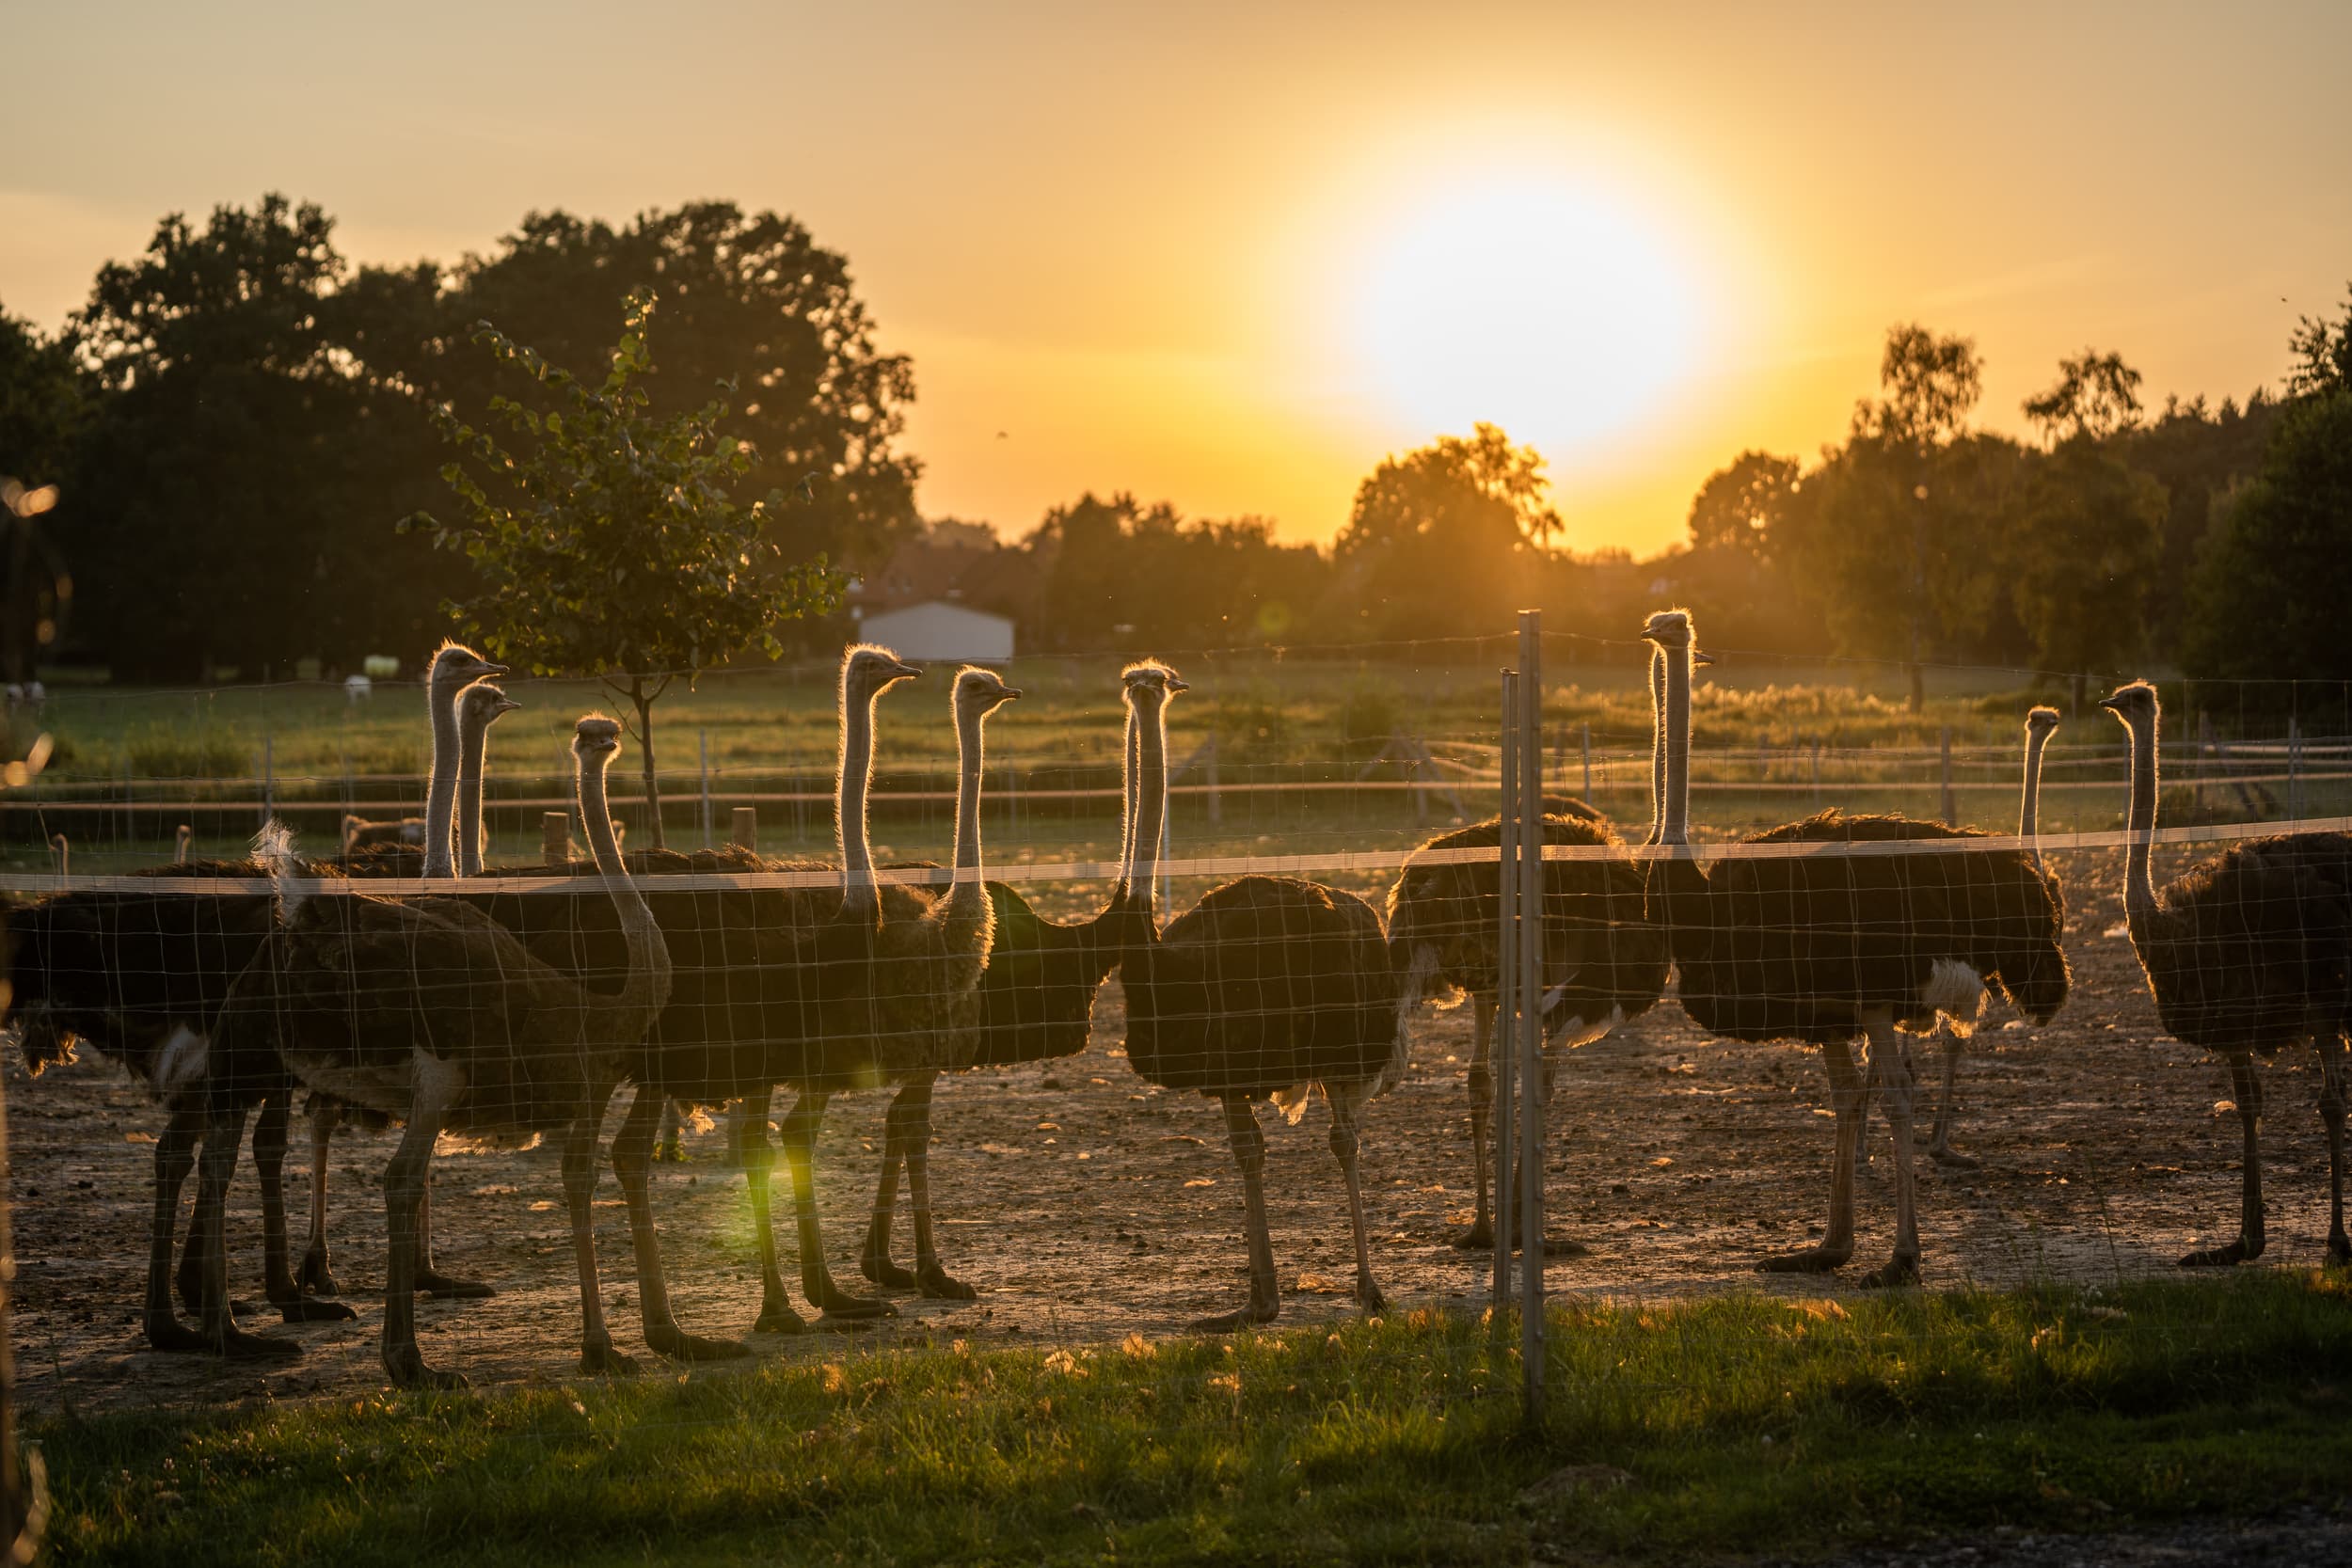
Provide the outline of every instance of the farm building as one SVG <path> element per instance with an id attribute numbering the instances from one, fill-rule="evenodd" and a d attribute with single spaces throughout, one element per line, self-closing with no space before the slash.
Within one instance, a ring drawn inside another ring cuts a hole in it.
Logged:
<path id="1" fill-rule="evenodd" d="M 1001 662 L 1013 657 L 1015 623 L 1007 617 L 940 600 L 930 600 L 864 616 L 859 634 L 910 659 Z"/>

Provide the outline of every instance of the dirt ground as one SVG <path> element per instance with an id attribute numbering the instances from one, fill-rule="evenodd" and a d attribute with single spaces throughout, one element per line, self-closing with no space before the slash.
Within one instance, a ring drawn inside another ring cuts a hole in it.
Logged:
<path id="1" fill-rule="evenodd" d="M 926 1339 L 1028 1344 L 1166 1335 L 1244 1294 L 1240 1189 L 1213 1101 L 1148 1088 L 1115 1053 L 1124 1014 L 1115 980 L 1098 998 L 1093 1042 L 1074 1059 L 947 1079 L 938 1092 L 933 1178 L 947 1266 L 980 1290 L 975 1304 L 899 1299 L 898 1316 L 872 1334 L 753 1338 L 760 1357 L 838 1356 L 850 1346 Z M 1998 1285 L 2049 1277 L 2095 1282 L 2167 1270 L 2190 1247 L 2235 1232 L 2237 1138 L 2225 1074 L 2202 1054 L 2162 1035 L 2121 924 L 2119 857 L 2110 852 L 2068 857 L 2074 999 L 2044 1030 L 1990 1018 L 1961 1068 L 1961 1146 L 1983 1160 L 1971 1171 L 1918 1161 L 1927 1285 Z M 1550 1230 L 1589 1249 L 1548 1269 L 1555 1292 L 1656 1298 L 1758 1288 L 1809 1295 L 1851 1290 L 1891 1246 L 1893 1185 L 1882 1119 L 1859 1187 L 1856 1262 L 1831 1281 L 1755 1275 L 1758 1256 L 1801 1245 L 1824 1216 L 1831 1128 L 1820 1065 L 1797 1048 L 1726 1044 L 1701 1036 L 1671 1002 L 1565 1062 L 1551 1116 Z M 265 1368 L 147 1352 L 137 1327 L 155 1112 L 136 1085 L 98 1060 L 27 1083 L 10 1054 L 8 1098 L 18 1260 L 15 1335 L 21 1398 L 36 1410 L 94 1410 L 314 1396 L 381 1386 L 375 1345 L 384 1232 L 378 1177 L 394 1134 L 346 1131 L 337 1143 L 332 1236 L 358 1323 L 278 1328 L 270 1311 L 255 1325 L 302 1341 L 300 1360 Z M 496 1299 L 420 1307 L 425 1354 L 487 1386 L 572 1377 L 580 1314 L 553 1150 L 446 1156 L 437 1162 L 437 1240 L 442 1267 L 495 1283 Z M 1470 1214 L 1469 1008 L 1418 1015 L 1410 1081 L 1368 1111 L 1364 1158 L 1376 1272 L 1396 1306 L 1478 1306 L 1491 1263 L 1449 1243 Z M 746 1333 L 758 1301 L 743 1184 L 710 1132 L 689 1140 L 690 1162 L 658 1169 L 655 1196 L 679 1321 L 701 1333 Z M 1269 1123 L 1268 1187 L 1287 1323 L 1352 1312 L 1345 1201 L 1318 1102 L 1298 1128 Z M 2326 1156 L 2311 1062 L 2284 1058 L 2269 1069 L 2265 1151 L 2271 1262 L 2311 1263 L 2326 1237 Z M 854 1282 L 886 1101 L 872 1094 L 835 1101 L 818 1160 L 835 1275 Z M 644 1362 L 626 1227 L 609 1172 L 598 1193 L 604 1293 L 617 1338 Z M 259 1296 L 259 1208 L 247 1164 L 232 1198 L 232 1284 Z M 1932 1049 L 1918 1062 L 1930 1107 L 1939 1067 Z M 912 1249 L 902 1199 L 898 1253 Z M 306 1200 L 292 1193 L 297 1239 Z"/>

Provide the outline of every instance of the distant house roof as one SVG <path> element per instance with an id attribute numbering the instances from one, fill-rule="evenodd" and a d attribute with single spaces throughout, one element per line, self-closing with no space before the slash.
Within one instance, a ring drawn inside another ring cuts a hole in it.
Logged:
<path id="1" fill-rule="evenodd" d="M 1015 650 L 1015 627 L 1012 619 L 958 604 L 933 600 L 862 615 L 859 634 L 908 658 L 998 662 L 1011 658 Z"/>
<path id="2" fill-rule="evenodd" d="M 850 598 L 867 615 L 930 602 L 969 605 L 1016 616 L 1030 609 L 1038 590 L 1038 570 L 1028 552 L 1000 545 L 990 531 L 978 525 L 950 522 L 934 524 L 925 536 L 903 543 L 879 570 L 865 575 L 850 586 Z"/>

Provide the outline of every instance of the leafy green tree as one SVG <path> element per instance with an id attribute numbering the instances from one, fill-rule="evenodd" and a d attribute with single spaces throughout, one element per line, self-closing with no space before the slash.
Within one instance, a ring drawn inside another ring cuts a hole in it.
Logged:
<path id="1" fill-rule="evenodd" d="M 1998 529 L 2000 492 L 2011 481 L 2014 453 L 2008 444 L 1966 436 L 1966 421 L 1980 395 L 1982 362 L 1970 339 L 1938 336 L 1915 324 L 1890 328 L 1881 360 L 1881 396 L 1857 402 L 1846 448 L 1829 455 L 1808 491 L 1820 487 L 1788 521 L 1789 570 L 1822 605 L 1832 635 L 1846 651 L 1904 663 L 1914 712 L 1924 706 L 1924 658 L 1982 628 L 2003 597 L 1988 576 Z"/>
<path id="2" fill-rule="evenodd" d="M 2283 404 L 2258 388 L 2243 406 L 2227 399 L 2217 408 L 2201 396 L 2186 402 L 2171 397 L 2157 416 L 2105 444 L 2136 469 L 2155 479 L 2169 495 L 2161 555 L 2150 573 L 2146 612 L 2153 648 L 2180 650 L 2189 639 L 2194 584 L 2201 549 L 2226 509 L 2222 499 L 2258 470 Z"/>
<path id="3" fill-rule="evenodd" d="M 1766 558 L 1801 489 L 1801 469 L 1796 460 L 1750 450 L 1708 478 L 1693 500 L 1689 520 L 1692 546 L 1699 551 L 1732 549 L 1759 561 Z"/>
<path id="4" fill-rule="evenodd" d="M 1088 493 L 1070 505 L 1054 508 L 1023 544 L 1043 583 L 1039 605 L 1024 629 L 1031 646 L 1064 648 L 1146 646 L 1168 650 L 1281 642 L 1298 629 L 1327 586 L 1328 566 L 1313 546 L 1279 545 L 1265 518 L 1184 519 L 1166 501 L 1146 506 L 1125 492 L 1105 499 Z"/>
<path id="5" fill-rule="evenodd" d="M 388 525 L 428 499 L 433 433 L 413 385 L 372 371 L 342 333 L 364 317 L 345 295 L 352 271 L 334 245 L 332 221 L 318 206 L 270 195 L 251 208 L 219 206 L 200 227 L 177 214 L 164 217 L 142 256 L 103 267 L 75 326 L 80 351 L 105 390 L 76 449 L 58 541 L 76 562 L 81 626 L 104 627 L 107 658 L 122 673 L 179 676 L 232 666 L 255 675 L 311 654 L 349 665 L 369 652 L 414 649 L 438 633 L 437 601 L 450 591 L 453 562 L 437 562 L 425 541 L 394 539 Z M 395 337 L 422 330 L 413 322 L 382 322 L 373 329 Z"/>
<path id="6" fill-rule="evenodd" d="M 93 390 L 77 359 L 77 337 L 70 330 L 54 338 L 44 337 L 33 325 L 0 311 L 0 474 L 10 475 L 34 488 L 64 479 L 76 443 L 93 408 Z"/>
<path id="7" fill-rule="evenodd" d="M 799 220 L 771 212 L 747 214 L 732 202 L 706 201 L 645 213 L 619 227 L 558 211 L 532 214 L 488 256 L 469 260 L 455 275 L 455 320 L 488 320 L 560 364 L 590 363 L 609 346 L 612 322 L 624 295 L 640 288 L 662 297 L 662 364 L 642 379 L 653 411 L 669 416 L 699 407 L 719 381 L 737 387 L 733 421 L 751 450 L 744 483 L 755 495 L 780 490 L 796 502 L 767 518 L 784 553 L 796 560 L 822 552 L 849 563 L 874 567 L 920 526 L 913 498 L 920 463 L 900 450 L 907 409 L 915 395 L 911 361 L 876 348 L 873 323 L 842 255 L 818 245 Z M 471 407 L 497 390 L 529 403 L 538 392 L 529 386 L 492 385 L 478 356 L 444 352 L 435 395 Z"/>
<path id="8" fill-rule="evenodd" d="M 2297 397 L 2311 396 L 2352 387 L 2352 286 L 2348 286 L 2344 317 L 2339 321 L 2302 317 L 2289 343 L 2297 362 L 2289 376 L 2289 394 Z"/>
<path id="9" fill-rule="evenodd" d="M 2168 497 L 2162 485 L 2088 436 L 2076 436 L 2048 456 L 2031 459 L 2031 474 L 2010 529 L 2010 566 L 2015 612 L 2032 641 L 2034 658 L 2042 669 L 2086 673 L 2118 673 L 2146 647 L 2148 586 L 2161 556 Z"/>
<path id="10" fill-rule="evenodd" d="M 2292 649 L 2294 676 L 2329 680 L 2352 679 L 2352 643 L 2343 633 L 2344 610 L 2352 598 L 2352 385 L 2296 397 L 2282 412 L 2259 474 L 2239 490 L 2207 544 L 2200 563 L 2186 664 L 2193 674 L 2207 678 L 2275 679 L 2280 673 L 2277 649 Z"/>
<path id="11" fill-rule="evenodd" d="M 824 560 L 787 562 L 769 523 L 784 496 L 739 506 L 731 492 L 755 467 L 750 444 L 721 430 L 728 405 L 716 400 L 681 413 L 659 415 L 644 384 L 654 365 L 645 336 L 655 299 L 642 291 L 628 296 L 622 332 L 602 382 L 590 386 L 486 323 L 475 336 L 492 357 L 548 391 L 548 409 L 500 395 L 488 406 L 506 435 L 491 434 L 442 409 L 436 422 L 475 466 L 453 461 L 440 470 L 463 508 L 460 520 L 445 524 L 422 513 L 405 522 L 472 561 L 482 590 L 447 608 L 497 656 L 542 674 L 592 672 L 635 710 L 649 830 L 656 847 L 663 843 L 652 708 L 679 673 L 691 677 L 746 650 L 778 655 L 777 622 L 837 607 L 841 585 Z"/>
<path id="12" fill-rule="evenodd" d="M 2099 442 L 2137 425 L 2142 410 L 2137 390 L 2143 377 L 2117 354 L 2086 349 L 2081 356 L 2060 360 L 2060 379 L 2053 388 L 2024 402 L 2023 412 L 2053 446 L 2083 436 Z"/>
<path id="13" fill-rule="evenodd" d="M 1545 459 L 1532 448 L 1514 446 L 1501 428 L 1481 422 L 1468 438 L 1445 436 L 1402 456 L 1385 459 L 1359 485 L 1348 521 L 1334 543 L 1341 592 L 1356 609 L 1354 631 L 1385 638 L 1454 634 L 1493 628 L 1525 593 L 1528 576 L 1549 558 L 1546 546 L 1562 526 L 1559 515 L 1546 500 Z"/>

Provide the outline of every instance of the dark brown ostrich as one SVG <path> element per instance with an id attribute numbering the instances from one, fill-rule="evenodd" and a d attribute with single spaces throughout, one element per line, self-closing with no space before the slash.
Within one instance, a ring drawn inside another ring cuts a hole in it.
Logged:
<path id="1" fill-rule="evenodd" d="M 2321 1071 L 2320 1111 L 2329 1150 L 2330 1224 L 2325 1257 L 2332 1264 L 2352 1261 L 2344 1212 L 2346 1035 L 2352 1032 L 2352 834 L 2298 832 L 2234 844 L 2157 890 L 2151 877 L 2151 852 L 2158 794 L 2157 746 L 2161 705 L 2153 685 L 2134 681 L 2101 703 L 2125 725 L 2131 739 L 2130 836 L 2124 895 L 2128 930 L 2168 1033 L 2218 1055 L 2229 1065 L 2243 1140 L 2241 1226 L 2235 1239 L 2183 1257 L 2182 1266 L 2225 1266 L 2259 1258 L 2265 1246 L 2259 1140 L 2264 1090 L 2256 1061 L 2309 1040 L 2315 1048 Z"/>
<path id="2" fill-rule="evenodd" d="M 1837 1130 L 1828 1230 L 1820 1244 L 1766 1261 L 1767 1271 L 1826 1271 L 1845 1264 L 1853 1251 L 1852 1184 L 1867 1097 L 1875 1089 L 1893 1129 L 1898 1219 L 1894 1254 L 1871 1284 L 1915 1281 L 1920 1259 L 1912 1159 L 1913 1073 L 1904 1033 L 1931 1029 L 1941 1016 L 1958 1032 L 1972 1028 L 1989 987 L 1998 986 L 2030 1020 L 2045 1022 L 2064 1001 L 2069 982 L 2056 893 L 2026 851 L 1909 852 L 1878 850 L 1888 843 L 1963 840 L 1980 834 L 1896 816 L 1845 816 L 1832 810 L 1740 841 L 1765 852 L 1722 858 L 1707 870 L 1687 854 L 1652 862 L 1652 908 L 1669 929 L 1684 1010 L 1707 1032 L 1749 1041 L 1792 1040 L 1820 1047 L 1829 1072 Z M 1688 847 L 1691 624 L 1686 611 L 1653 614 L 1642 634 L 1664 652 L 1668 784 L 1661 817 L 1661 846 Z M 1866 1040 L 1865 1067 L 1858 1071 L 1851 1047 Z"/>
<path id="3" fill-rule="evenodd" d="M 1400 990 L 1378 911 L 1350 894 L 1296 879 L 1248 876 L 1213 890 L 1164 931 L 1155 929 L 1152 874 L 1167 801 L 1165 699 L 1184 686 L 1163 668 L 1161 678 L 1134 684 L 1142 760 L 1134 890 L 1144 918 L 1120 964 L 1128 1008 L 1127 1059 L 1137 1073 L 1162 1088 L 1193 1090 L 1219 1099 L 1245 1189 L 1250 1286 L 1246 1307 L 1197 1322 L 1195 1328 L 1216 1331 L 1274 1321 L 1279 1303 L 1263 1193 L 1264 1141 L 1253 1103 L 1271 1098 L 1295 1125 L 1319 1085 L 1332 1112 L 1331 1145 L 1345 1180 L 1356 1256 L 1358 1302 L 1369 1312 L 1384 1300 L 1371 1271 L 1359 1165 L 1363 1104 L 1399 1081 L 1406 1067 Z"/>

